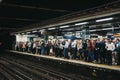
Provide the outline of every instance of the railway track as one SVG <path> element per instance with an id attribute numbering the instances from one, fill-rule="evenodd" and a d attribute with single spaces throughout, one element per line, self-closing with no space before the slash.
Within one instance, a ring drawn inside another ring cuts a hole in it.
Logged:
<path id="1" fill-rule="evenodd" d="M 20 60 L 19 58 L 19 60 L 12 58 L 5 56 L 7 57 L 1 57 L 0 60 L 1 60 L 0 63 L 2 65 L 1 67 L 3 71 L 1 72 L 5 72 L 7 73 L 3 75 L 10 75 L 6 77 L 9 79 L 7 80 L 80 80 L 80 77 L 79 79 L 74 77 L 71 75 L 56 71 L 52 70 L 50 69 L 52 68 L 46 68 L 45 66 L 41 65 L 37 65 L 31 62 L 23 60 L 23 59 Z"/>
<path id="2" fill-rule="evenodd" d="M 8 80 L 35 80 L 35 78 L 33 79 L 30 77 L 32 76 L 28 76 L 25 71 L 21 68 L 19 68 L 19 67 L 12 64 L 4 60 L 0 60 L 1 61 L 3 62 L 0 62 L 1 66 L 0 65 L 1 71 L 1 73 L 5 73 L 3 74 Z M 37 78 L 36 80 L 39 80 Z"/>
<path id="3" fill-rule="evenodd" d="M 107 80 L 109 79 L 114 80 L 119 80 L 119 72 L 115 71 L 111 71 L 113 72 L 107 70 L 107 71 L 103 69 L 104 70 L 100 69 L 93 68 L 89 66 L 78 65 L 74 64 L 66 63 L 48 59 L 46 59 L 39 57 L 28 56 L 20 54 L 21 55 L 15 54 L 11 54 L 7 53 L 9 54 L 1 54 L 0 57 L 0 80 Z M 112 74 L 113 76 L 110 75 Z"/>
<path id="4" fill-rule="evenodd" d="M 27 60 L 19 59 L 19 60 L 15 60 L 15 62 L 25 66 L 22 64 L 38 71 L 47 70 L 43 72 L 46 73 L 47 75 L 51 75 L 59 78 L 59 79 L 63 80 L 64 79 L 64 80 L 69 80 L 68 78 L 70 78 L 70 80 L 72 79 L 72 80 L 80 80 L 81 79 L 81 80 L 89 80 L 89 79 L 82 79 L 83 78 L 74 74 L 73 74 L 63 71 L 57 69 L 57 70 L 55 68 L 49 66 L 49 69 L 47 65 L 44 66 L 44 65 L 40 64 L 40 62 L 38 61 L 38 62 L 27 61 Z M 26 65 L 25 63 L 27 63 Z M 57 75 L 57 76 L 55 76 L 55 75 Z M 25 63 L 22 63 L 25 62 Z M 63 78 L 64 75 L 64 78 Z M 36 65 L 38 65 L 36 66 Z M 54 75 L 54 74 L 56 74 Z M 12 60 L 12 59 L 11 59 Z M 39 60 L 39 59 L 38 59 Z M 20 60 L 20 61 L 19 61 Z M 47 72 L 47 73 L 46 72 Z M 66 79 L 65 78 L 66 78 Z"/>

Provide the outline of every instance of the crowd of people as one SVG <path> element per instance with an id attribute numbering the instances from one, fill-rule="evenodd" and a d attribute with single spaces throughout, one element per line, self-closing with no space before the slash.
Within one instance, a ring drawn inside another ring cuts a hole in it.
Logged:
<path id="1" fill-rule="evenodd" d="M 45 55 L 52 55 L 56 57 L 61 57 L 69 59 L 76 59 L 83 60 L 89 62 L 99 63 L 101 64 L 116 65 L 120 65 L 120 41 L 119 39 L 113 40 L 107 38 L 105 39 L 98 39 L 94 40 L 90 39 L 82 40 L 83 39 L 76 40 L 72 40 L 70 41 L 66 39 L 61 41 L 62 40 L 55 39 L 57 40 L 51 41 L 50 40 L 46 42 L 47 41 L 42 40 L 33 42 L 27 41 L 29 42 L 16 42 L 15 49 L 15 50 L 20 51 L 26 52 L 34 54 Z"/>

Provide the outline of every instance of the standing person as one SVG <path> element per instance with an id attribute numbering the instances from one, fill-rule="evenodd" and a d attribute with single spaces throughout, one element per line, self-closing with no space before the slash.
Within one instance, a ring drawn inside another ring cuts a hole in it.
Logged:
<path id="1" fill-rule="evenodd" d="M 85 40 L 83 42 L 83 47 L 82 47 L 84 55 L 84 60 L 87 61 L 87 54 L 88 56 L 87 51 L 87 44 Z"/>
<path id="2" fill-rule="evenodd" d="M 15 45 L 15 50 L 18 51 L 19 50 L 18 47 L 19 45 L 17 41 Z"/>
<path id="3" fill-rule="evenodd" d="M 52 56 L 54 56 L 54 41 L 51 41 L 50 53 L 49 55 Z"/>
<path id="4" fill-rule="evenodd" d="M 94 52 L 95 44 L 94 40 L 90 40 L 90 61 L 94 61 Z"/>
<path id="5" fill-rule="evenodd" d="M 25 52 L 26 47 L 24 42 L 22 42 L 22 51 Z"/>
<path id="6" fill-rule="evenodd" d="M 59 42 L 59 48 L 60 52 L 59 50 L 60 56 L 61 57 L 63 57 L 63 47 L 62 42 Z"/>
<path id="7" fill-rule="evenodd" d="M 101 39 L 99 46 L 100 58 L 100 63 L 103 64 L 101 63 L 105 64 L 106 62 L 106 46 L 104 38 L 102 41 Z M 109 57 L 111 57 L 110 55 Z M 107 46 L 108 46 L 108 45 L 107 44 Z M 108 50 L 108 52 L 109 52 L 109 51 Z"/>
<path id="8" fill-rule="evenodd" d="M 83 53 L 83 51 L 82 46 L 83 48 L 82 40 L 79 40 L 77 43 L 77 48 L 79 55 L 79 59 L 83 60 L 82 59 L 84 58 Z"/>
<path id="9" fill-rule="evenodd" d="M 19 51 L 23 51 L 22 46 L 23 46 L 23 42 L 19 42 Z"/>
<path id="10" fill-rule="evenodd" d="M 49 41 L 48 41 L 46 47 L 46 51 L 48 56 L 49 55 L 51 46 L 51 42 Z"/>
<path id="11" fill-rule="evenodd" d="M 41 54 L 41 41 L 39 41 L 38 44 L 38 53 Z"/>
<path id="12" fill-rule="evenodd" d="M 55 40 L 54 48 L 55 52 L 55 57 L 58 57 L 59 53 L 59 51 L 58 40 Z"/>
<path id="13" fill-rule="evenodd" d="M 29 42 L 31 43 L 30 48 L 30 52 L 33 53 L 33 46 L 34 42 L 33 41 Z"/>
<path id="14" fill-rule="evenodd" d="M 33 48 L 32 53 L 35 54 L 36 52 L 36 42 L 33 43 Z"/>
<path id="15" fill-rule="evenodd" d="M 44 40 L 42 40 L 41 45 L 41 55 L 45 55 L 45 44 Z"/>
<path id="16" fill-rule="evenodd" d="M 54 47 L 55 41 L 52 42 L 52 47 L 53 55 L 55 55 L 55 48 Z"/>
<path id="17" fill-rule="evenodd" d="M 28 52 L 28 40 L 25 45 L 26 49 L 25 47 L 25 52 Z"/>
<path id="18" fill-rule="evenodd" d="M 94 50 L 95 54 L 94 52 L 95 58 L 95 62 L 98 63 L 99 61 L 100 49 L 100 39 L 97 39 L 95 42 L 95 52 Z"/>
<path id="19" fill-rule="evenodd" d="M 28 42 L 28 52 L 31 52 L 31 42 Z"/>
<path id="20" fill-rule="evenodd" d="M 109 39 L 108 39 L 106 44 L 107 54 L 107 64 L 112 65 L 112 52 L 115 48 L 115 44 Z"/>
<path id="21" fill-rule="evenodd" d="M 86 40 L 87 48 L 86 57 L 88 62 L 92 61 L 91 60 L 91 44 L 89 39 Z"/>
<path id="22" fill-rule="evenodd" d="M 36 43 L 36 47 L 35 52 L 37 55 L 39 51 L 39 42 L 38 41 L 34 42 Z"/>
<path id="23" fill-rule="evenodd" d="M 77 55 L 76 50 L 76 44 L 75 40 L 72 40 L 71 45 L 71 49 L 72 59 L 76 59 Z"/>
<path id="24" fill-rule="evenodd" d="M 114 55 L 117 57 L 115 58 L 118 65 L 120 65 L 120 39 L 115 40 L 117 41 L 116 46 L 117 55 Z"/>
<path id="25" fill-rule="evenodd" d="M 69 59 L 68 54 L 69 43 L 68 40 L 65 40 L 64 51 L 63 50 L 64 58 L 65 58 Z"/>

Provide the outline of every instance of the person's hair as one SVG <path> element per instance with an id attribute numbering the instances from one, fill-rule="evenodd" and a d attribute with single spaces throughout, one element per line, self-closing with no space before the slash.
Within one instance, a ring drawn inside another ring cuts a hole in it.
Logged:
<path id="1" fill-rule="evenodd" d="M 120 39 L 117 39 L 117 41 L 120 41 Z"/>

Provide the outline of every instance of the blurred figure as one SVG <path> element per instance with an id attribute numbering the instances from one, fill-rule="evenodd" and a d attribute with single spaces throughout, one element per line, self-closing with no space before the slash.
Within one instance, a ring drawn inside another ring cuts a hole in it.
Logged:
<path id="1" fill-rule="evenodd" d="M 94 61 L 94 52 L 95 44 L 94 40 L 90 40 L 90 61 Z"/>
<path id="2" fill-rule="evenodd" d="M 70 47 L 72 48 L 70 48 L 71 50 L 72 59 L 76 59 L 77 58 L 77 54 L 76 49 L 77 49 L 77 45 L 75 40 L 72 40 Z"/>
<path id="3" fill-rule="evenodd" d="M 115 64 L 120 65 L 120 39 L 117 39 L 116 42 L 116 47 L 115 52 L 117 52 L 113 54 L 115 62 Z"/>
<path id="4" fill-rule="evenodd" d="M 107 64 L 112 65 L 112 52 L 115 48 L 115 44 L 109 39 L 108 38 L 106 43 L 107 55 Z"/>
<path id="5" fill-rule="evenodd" d="M 47 55 L 49 55 L 51 46 L 52 45 L 51 41 L 48 41 L 46 45 L 46 51 Z"/>
<path id="6" fill-rule="evenodd" d="M 98 63 L 99 62 L 100 50 L 100 39 L 97 39 L 95 42 L 95 48 L 94 51 L 95 49 L 94 53 L 95 57 L 95 62 Z"/>
<path id="7" fill-rule="evenodd" d="M 62 42 L 59 41 L 59 51 L 60 57 L 63 57 L 63 47 Z"/>
<path id="8" fill-rule="evenodd" d="M 87 49 L 87 45 L 86 41 L 83 41 L 83 50 L 84 56 L 84 60 L 87 61 L 87 57 L 88 55 L 87 52 L 88 54 Z"/>
<path id="9" fill-rule="evenodd" d="M 100 55 L 100 63 L 102 64 L 102 63 L 105 64 L 106 63 L 106 54 L 107 52 L 106 52 L 106 44 L 105 44 L 105 40 L 104 39 L 102 39 L 99 44 L 99 52 L 101 53 L 99 55 Z M 112 57 L 109 55 L 109 57 Z M 107 46 L 109 46 L 108 44 Z M 110 52 L 109 50 L 108 52 Z M 112 45 L 112 44 L 111 45 Z M 110 53 L 111 54 L 111 53 Z"/>
<path id="10" fill-rule="evenodd" d="M 41 42 L 41 55 L 45 55 L 45 43 L 43 39 Z"/>
<path id="11" fill-rule="evenodd" d="M 28 52 L 28 40 L 25 44 L 25 48 L 26 46 L 25 51 L 26 52 Z"/>
<path id="12" fill-rule="evenodd" d="M 60 53 L 59 49 L 58 40 L 55 40 L 54 46 L 55 56 L 56 57 L 60 56 L 59 55 L 59 51 Z"/>
<path id="13" fill-rule="evenodd" d="M 81 60 L 83 60 L 84 57 L 83 52 L 83 48 L 82 50 L 83 47 L 82 40 L 79 40 L 77 43 L 77 48 L 79 56 L 77 57 Z"/>
<path id="14" fill-rule="evenodd" d="M 65 58 L 69 59 L 68 52 L 69 44 L 68 40 L 65 40 L 64 51 L 63 50 L 64 58 Z"/>
<path id="15" fill-rule="evenodd" d="M 35 54 L 36 52 L 36 42 L 33 42 L 33 44 L 32 53 Z"/>
<path id="16" fill-rule="evenodd" d="M 25 52 L 26 47 L 24 42 L 22 42 L 22 51 Z"/>
<path id="17" fill-rule="evenodd" d="M 28 42 L 28 52 L 31 52 L 31 42 Z"/>
<path id="18" fill-rule="evenodd" d="M 19 43 L 17 41 L 15 45 L 15 50 L 18 51 L 19 51 Z M 2 44 L 3 43 L 0 43 L 0 47 Z"/>
<path id="19" fill-rule="evenodd" d="M 86 58 L 86 61 L 90 62 L 91 60 L 91 44 L 89 39 L 87 39 L 86 42 L 87 46 L 85 58 Z"/>

